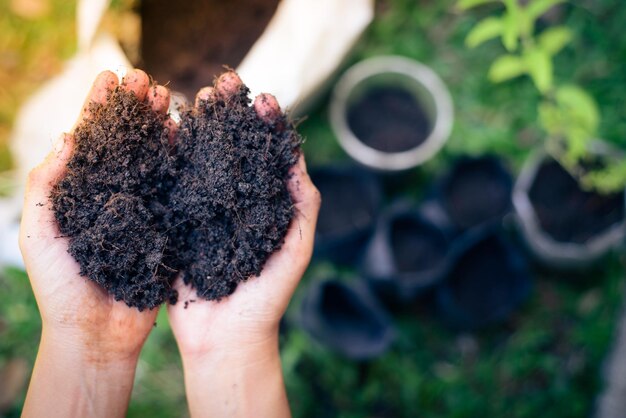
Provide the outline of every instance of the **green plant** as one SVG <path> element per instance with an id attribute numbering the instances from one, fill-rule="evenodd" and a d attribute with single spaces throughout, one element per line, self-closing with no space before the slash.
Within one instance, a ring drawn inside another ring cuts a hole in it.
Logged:
<path id="1" fill-rule="evenodd" d="M 538 33 L 536 26 L 538 19 L 555 5 L 566 2 L 566 0 L 531 0 L 524 2 L 517 0 L 460 0 L 456 5 L 461 11 L 488 3 L 502 3 L 506 9 L 500 17 L 490 16 L 479 22 L 467 35 L 465 42 L 469 48 L 474 48 L 485 42 L 499 37 L 507 52 L 496 59 L 491 65 L 488 76 L 492 82 L 499 83 L 523 75 L 529 76 L 542 98 L 537 111 L 540 126 L 547 133 L 546 150 L 578 179 L 583 187 L 606 193 L 617 191 L 626 185 L 626 162 L 617 158 L 609 161 L 603 161 L 601 166 L 590 169 L 593 157 L 590 151 L 590 142 L 598 137 L 600 118 L 598 107 L 592 96 L 580 87 L 573 84 L 557 84 L 554 80 L 554 56 L 572 41 L 574 34 L 567 26 L 552 26 Z"/>

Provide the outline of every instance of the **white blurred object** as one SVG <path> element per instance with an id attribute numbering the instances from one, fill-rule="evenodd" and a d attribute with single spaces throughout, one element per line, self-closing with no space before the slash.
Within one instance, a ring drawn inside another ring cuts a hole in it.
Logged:
<path id="1" fill-rule="evenodd" d="M 301 112 L 330 78 L 372 19 L 374 11 L 374 0 L 282 0 L 275 14 L 265 31 L 253 46 L 237 70 L 254 95 L 268 91 L 276 95 L 282 107 Z M 109 6 L 110 0 L 78 0 L 77 13 L 78 53 L 66 65 L 62 73 L 48 82 L 24 104 L 16 119 L 10 142 L 16 167 L 17 195 L 15 199 L 0 200 L 0 264 L 15 263 L 17 247 L 17 223 L 15 219 L 19 211 L 27 173 L 44 159 L 58 135 L 70 130 L 76 121 L 91 84 L 99 72 L 107 69 L 115 71 L 121 77 L 131 65 L 116 40 L 109 34 L 98 29 L 104 13 Z"/>
<path id="2" fill-rule="evenodd" d="M 110 35 L 106 33 L 97 34 L 97 28 L 104 12 L 108 6 L 110 0 L 81 0 L 77 6 L 78 53 L 66 64 L 62 73 L 47 82 L 31 97 L 26 101 L 18 113 L 10 139 L 10 145 L 15 165 L 15 184 L 17 192 L 13 198 L 0 200 L 0 265 L 23 265 L 17 244 L 19 216 L 26 177 L 29 171 L 42 161 L 51 149 L 55 139 L 64 132 L 69 132 L 76 121 L 88 91 L 98 73 L 109 68 L 121 75 L 131 66 L 117 41 Z"/>
<path id="3" fill-rule="evenodd" d="M 22 200 L 21 195 L 16 195 L 10 198 L 0 199 L 0 266 L 13 266 L 22 267 L 23 263 L 20 251 L 18 247 L 19 222 L 19 218 Z"/>
<path id="4" fill-rule="evenodd" d="M 283 0 L 262 36 L 257 41 L 237 69 L 242 79 L 251 90 L 253 96 L 263 92 L 268 92 L 274 94 L 283 108 L 287 108 L 300 113 L 339 66 L 373 17 L 374 0 Z"/>

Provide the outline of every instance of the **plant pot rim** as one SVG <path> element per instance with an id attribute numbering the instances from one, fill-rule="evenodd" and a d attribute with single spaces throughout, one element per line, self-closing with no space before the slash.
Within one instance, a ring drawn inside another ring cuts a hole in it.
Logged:
<path id="1" fill-rule="evenodd" d="M 513 193 L 513 204 L 517 217 L 519 227 L 530 249 L 540 260 L 556 266 L 569 267 L 578 267 L 587 265 L 592 263 L 623 242 L 626 232 L 626 217 L 583 243 L 561 242 L 554 239 L 541 227 L 539 218 L 534 208 L 529 195 L 530 190 L 536 177 L 537 173 L 543 162 L 552 158 L 544 149 L 536 152 L 528 158 L 514 186 Z"/>
<path id="2" fill-rule="evenodd" d="M 438 152 L 447 140 L 452 130 L 453 118 L 453 108 L 451 96 L 446 86 L 439 76 L 430 68 L 414 60 L 399 56 L 380 56 L 364 60 L 350 67 L 341 77 L 333 91 L 330 107 L 330 118 L 331 126 L 342 148 L 353 158 L 360 163 L 375 169 L 386 171 L 398 171 L 412 168 L 425 162 Z M 435 106 L 435 116 L 432 129 L 428 137 L 420 144 L 410 150 L 399 152 L 384 152 L 368 146 L 356 137 L 349 127 L 347 120 L 348 99 L 353 89 L 363 81 L 379 74 L 396 74 L 408 77 L 421 86 L 432 96 Z"/>
<path id="3" fill-rule="evenodd" d="M 396 339 L 397 333 L 391 317 L 364 282 L 357 278 L 347 281 L 338 279 L 333 276 L 322 279 L 318 279 L 309 285 L 307 293 L 301 302 L 299 317 L 299 323 L 316 341 L 349 358 L 357 360 L 367 360 L 378 356 L 384 353 Z M 380 328 L 381 333 L 377 339 L 369 342 L 366 346 L 353 344 L 342 338 L 335 330 L 328 328 L 317 311 L 322 294 L 326 287 L 332 285 L 341 288 L 354 298 L 359 307 L 367 311 L 370 320 L 375 321 Z"/>
<path id="4" fill-rule="evenodd" d="M 360 266 L 360 273 L 372 284 L 376 285 L 389 284 L 395 286 L 400 299 L 410 300 L 421 292 L 434 286 L 442 280 L 446 273 L 449 266 L 449 258 L 451 254 L 451 243 L 445 231 L 425 216 L 420 209 L 407 200 L 400 200 L 395 202 L 384 211 L 379 218 L 375 228 L 374 235 L 366 250 L 366 255 Z M 435 265 L 425 270 L 404 272 L 398 271 L 395 261 L 391 241 L 391 232 L 392 222 L 402 218 L 410 219 L 430 229 L 433 234 L 437 234 L 446 247 L 441 260 Z M 383 271 L 381 266 L 386 266 Z"/>

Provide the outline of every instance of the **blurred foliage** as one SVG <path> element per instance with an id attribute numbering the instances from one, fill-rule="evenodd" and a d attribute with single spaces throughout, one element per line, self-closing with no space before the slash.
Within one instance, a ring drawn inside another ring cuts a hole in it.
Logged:
<path id="1" fill-rule="evenodd" d="M 10 129 L 20 105 L 44 81 L 60 71 L 64 61 L 70 57 L 75 50 L 75 1 L 31 0 L 26 1 L 12 0 L 0 0 L 0 172 L 9 169 L 11 165 L 7 145 Z"/>
<path id="2" fill-rule="evenodd" d="M 541 277 L 530 302 L 506 324 L 474 334 L 457 334 L 438 323 L 427 297 L 404 309 L 396 309 L 397 325 L 403 336 L 388 354 L 370 363 L 350 363 L 314 343 L 297 326 L 298 302 L 309 281 L 337 273 L 349 280 L 355 272 L 319 262 L 313 263 L 289 309 L 287 331 L 280 340 L 289 397 L 296 417 L 418 417 L 532 417 L 541 416 L 578 417 L 588 415 L 600 386 L 601 363 L 609 346 L 623 292 L 624 260 L 612 258 L 605 272 L 580 279 Z M 536 110 L 541 100 L 529 79 L 519 78 L 495 87 L 487 77 L 490 65 L 504 50 L 494 42 L 470 51 L 464 41 L 480 20 L 493 14 L 494 8 L 488 4 L 473 13 L 459 13 L 453 0 L 378 0 L 376 19 L 345 65 L 378 54 L 398 54 L 414 58 L 434 68 L 449 86 L 455 102 L 455 127 L 445 150 L 425 166 L 386 181 L 390 193 L 419 199 L 450 159 L 462 154 L 499 153 L 517 168 L 528 153 L 544 141 Z M 599 100 L 599 135 L 621 147 L 626 147 L 626 107 L 622 105 L 626 87 L 626 38 L 623 34 L 626 9 L 619 0 L 584 0 L 564 8 L 557 20 L 577 34 L 566 49 L 554 58 L 555 79 L 572 80 Z M 4 145 L 17 108 L 42 81 L 58 71 L 74 49 L 74 2 L 50 0 L 47 12 L 39 17 L 21 17 L 11 10 L 12 0 L 0 0 L 0 143 Z M 163 311 L 141 355 L 128 417 L 166 417 L 187 416 L 180 360 Z M 25 359 L 32 367 L 39 339 L 40 319 L 27 277 L 22 272 L 10 270 L 0 273 L 0 369 L 14 359 Z M 308 139 L 304 146 L 311 166 L 346 159 L 334 138 L 327 119 L 327 96 L 299 127 Z M 26 387 L 23 381 L 22 391 L 8 411 L 0 412 L 0 416 L 18 417 Z M 117 0 L 115 10 L 126 10 L 135 1 Z M 6 150 L 0 151 L 0 167 L 7 168 Z"/>
<path id="3" fill-rule="evenodd" d="M 474 48 L 494 38 L 499 38 L 507 51 L 493 62 L 489 70 L 489 79 L 496 84 L 523 75 L 528 75 L 543 98 L 537 110 L 539 123 L 547 135 L 545 148 L 586 187 L 604 193 L 615 192 L 626 187 L 626 160 L 622 158 L 606 160 L 601 168 L 585 169 L 595 157 L 590 151 L 590 143 L 597 139 L 600 116 L 596 102 L 592 96 L 579 86 L 568 84 L 559 84 L 554 81 L 554 57 L 565 47 L 571 43 L 576 34 L 566 25 L 549 26 L 539 33 L 535 31 L 540 19 L 557 7 L 562 7 L 566 0 L 530 0 L 523 4 L 515 0 L 495 0 L 506 8 L 500 17 L 489 16 L 480 21 L 467 35 L 465 42 L 468 47 Z M 459 0 L 456 7 L 462 11 L 494 2 L 494 0 Z"/>

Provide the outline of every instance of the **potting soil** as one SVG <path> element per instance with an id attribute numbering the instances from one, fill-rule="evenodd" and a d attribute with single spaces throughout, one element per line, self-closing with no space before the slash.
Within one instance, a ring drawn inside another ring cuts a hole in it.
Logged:
<path id="1" fill-rule="evenodd" d="M 175 303 L 178 295 L 170 286 L 178 272 L 182 271 L 183 281 L 196 289 L 199 296 L 211 300 L 218 300 L 232 293 L 240 282 L 259 274 L 267 258 L 281 246 L 294 212 L 293 203 L 287 187 L 288 171 L 297 161 L 301 140 L 282 115 L 276 124 L 264 123 L 249 104 L 248 91 L 244 85 L 237 95 L 227 100 L 215 99 L 201 102 L 198 108 L 184 111 L 176 146 L 170 145 L 164 124 L 166 116 L 155 113 L 146 102 L 139 102 L 133 94 L 117 87 L 104 105 L 92 105 L 90 118 L 79 124 L 74 133 L 75 147 L 65 175 L 54 188 L 51 197 L 55 214 L 62 236 L 69 237 L 69 251 L 79 264 L 81 274 L 101 285 L 117 299 L 139 309 L 154 308 L 165 301 Z"/>

